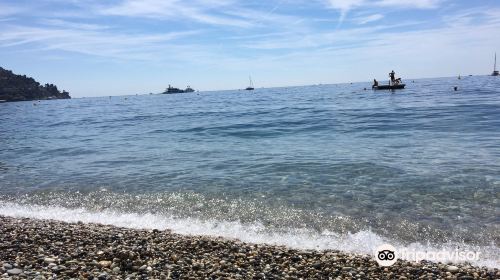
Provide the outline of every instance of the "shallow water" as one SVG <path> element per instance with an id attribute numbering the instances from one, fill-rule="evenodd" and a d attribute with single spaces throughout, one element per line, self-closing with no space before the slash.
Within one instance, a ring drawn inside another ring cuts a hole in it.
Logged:
<path id="1" fill-rule="evenodd" d="M 475 264 L 498 267 L 500 252 L 500 79 L 494 77 L 466 77 L 461 80 L 454 78 L 407 81 L 407 89 L 393 93 L 365 91 L 371 85 L 360 83 L 235 91 L 206 92 L 189 94 L 91 98 L 34 102 L 0 103 L 0 214 L 4 215 L 105 223 L 141 228 L 171 228 L 180 233 L 219 235 L 254 242 L 267 242 L 301 248 L 336 249 L 365 253 L 385 242 L 409 248 L 468 248 L 481 251 L 483 258 Z"/>

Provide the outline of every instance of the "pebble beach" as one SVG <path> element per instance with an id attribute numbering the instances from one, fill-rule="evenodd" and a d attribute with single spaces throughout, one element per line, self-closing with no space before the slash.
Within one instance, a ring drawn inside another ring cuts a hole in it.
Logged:
<path id="1" fill-rule="evenodd" d="M 50 220 L 40 220 L 0 216 L 0 279 L 199 279 L 500 279 L 500 271 L 496 269 L 475 267 L 465 264 L 455 265 L 425 262 L 415 263 L 399 260 L 395 265 L 388 267 L 380 267 L 372 256 L 349 254 L 333 251 L 294 250 L 286 247 L 244 243 L 236 240 L 198 236 L 188 236 L 176 234 L 169 231 L 130 229 L 98 224 L 68 223 Z"/>

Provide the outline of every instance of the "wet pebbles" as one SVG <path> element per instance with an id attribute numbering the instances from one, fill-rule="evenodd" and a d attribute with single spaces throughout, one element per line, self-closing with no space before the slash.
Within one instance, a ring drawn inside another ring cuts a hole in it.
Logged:
<path id="1" fill-rule="evenodd" d="M 417 263 L 398 261 L 395 265 L 385 268 L 378 265 L 371 256 L 354 255 L 333 251 L 305 251 L 289 249 L 284 247 L 242 243 L 238 241 L 198 236 L 183 236 L 166 231 L 150 230 L 135 230 L 103 225 L 78 223 L 72 224 L 48 220 L 19 219 L 0 216 L 0 279 L 94 279 L 98 280 L 113 279 L 500 279 L 500 272 L 496 269 L 479 268 L 467 265 L 448 265 L 425 262 Z"/>

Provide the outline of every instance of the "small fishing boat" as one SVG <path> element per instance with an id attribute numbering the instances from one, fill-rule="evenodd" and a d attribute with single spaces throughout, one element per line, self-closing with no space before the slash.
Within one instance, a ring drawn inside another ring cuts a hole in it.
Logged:
<path id="1" fill-rule="evenodd" d="M 245 90 L 254 90 L 254 87 L 253 82 L 251 78 L 251 76 L 249 76 L 249 85 L 246 89 L 245 87 Z"/>
<path id="2" fill-rule="evenodd" d="M 373 89 L 376 90 L 391 90 L 404 89 L 406 84 L 399 84 L 395 85 L 382 85 L 374 86 Z"/>
<path id="3" fill-rule="evenodd" d="M 404 89 L 406 84 L 403 84 L 401 78 L 397 78 L 396 79 L 394 70 L 389 73 L 389 75 L 390 79 L 389 84 L 384 85 L 380 85 L 378 81 L 375 78 L 374 80 L 374 84 L 372 85 L 372 89 L 375 90 L 391 90 Z"/>
<path id="4" fill-rule="evenodd" d="M 494 68 L 492 75 L 493 76 L 498 76 L 500 75 L 498 70 L 496 70 L 496 53 L 495 53 Z"/>

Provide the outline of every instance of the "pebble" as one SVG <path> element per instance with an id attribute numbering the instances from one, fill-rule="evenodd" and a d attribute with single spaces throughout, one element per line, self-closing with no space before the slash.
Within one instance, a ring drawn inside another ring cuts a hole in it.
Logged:
<path id="1" fill-rule="evenodd" d="M 106 268 L 110 267 L 112 263 L 111 261 L 103 260 L 104 261 L 99 261 L 98 263 L 100 267 Z"/>
<path id="2" fill-rule="evenodd" d="M 56 260 L 52 258 L 46 257 L 45 259 L 44 257 L 44 262 L 50 264 L 48 263 L 52 263 L 56 262 Z"/>
<path id="3" fill-rule="evenodd" d="M 13 266 L 12 265 L 8 263 L 4 263 L 3 266 L 3 268 L 7 270 L 12 269 Z"/>
<path id="4" fill-rule="evenodd" d="M 23 270 L 16 268 L 11 269 L 7 270 L 7 274 L 10 275 L 18 275 L 24 272 L 23 271 Z"/>

